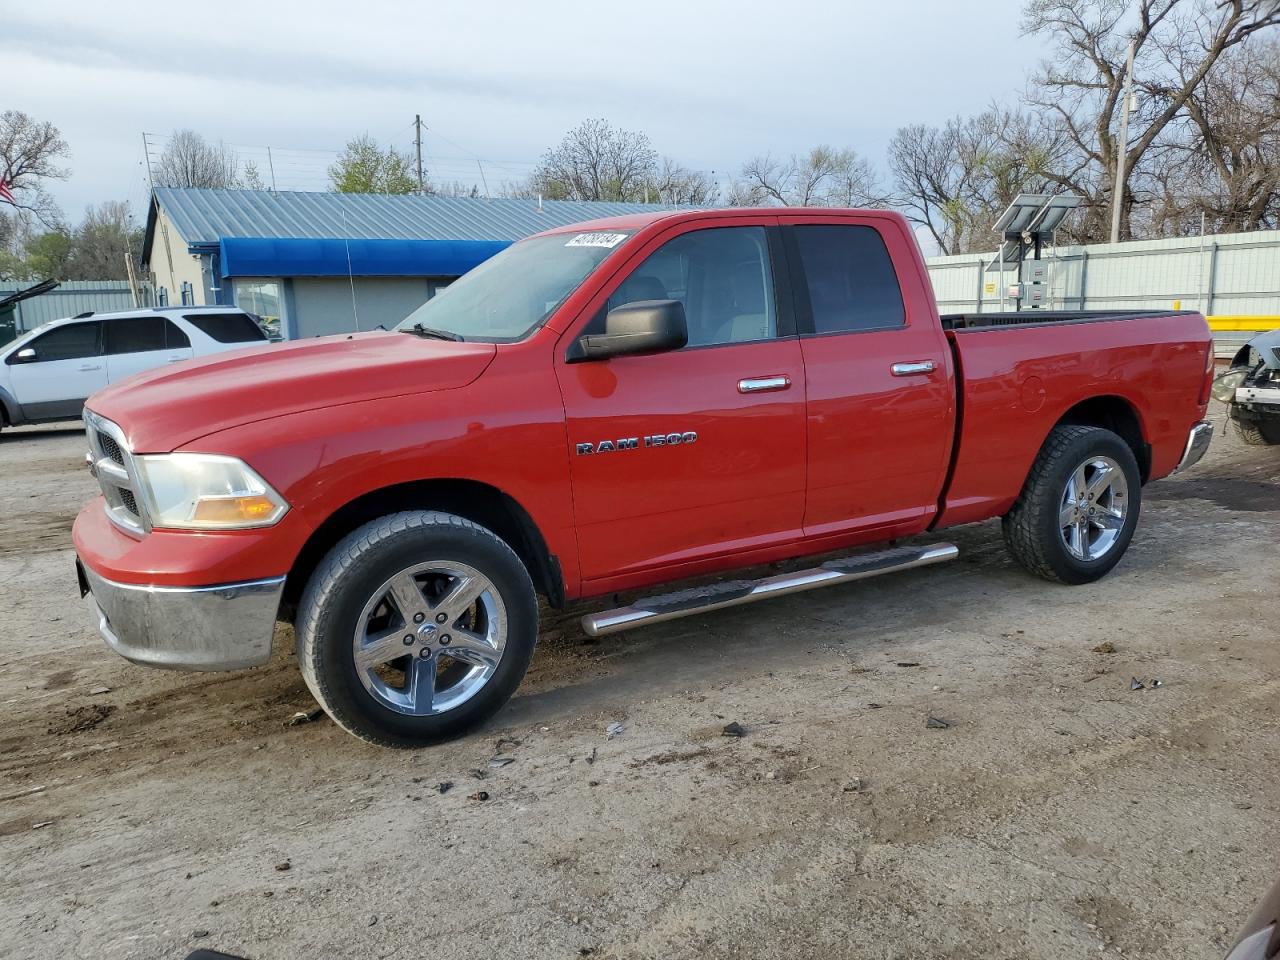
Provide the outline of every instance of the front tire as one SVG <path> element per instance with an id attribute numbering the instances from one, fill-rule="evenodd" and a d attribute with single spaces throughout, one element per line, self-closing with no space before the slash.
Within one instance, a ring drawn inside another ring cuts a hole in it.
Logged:
<path id="1" fill-rule="evenodd" d="M 1117 434 L 1101 428 L 1075 425 L 1054 427 L 1037 456 L 1019 498 L 1001 523 L 1005 542 L 1011 556 L 1031 573 L 1054 582 L 1076 585 L 1097 581 L 1119 562 L 1130 542 L 1137 523 L 1141 501 L 1141 477 L 1136 458 L 1127 444 Z"/>
<path id="2" fill-rule="evenodd" d="M 1253 445 L 1280 445 L 1280 418 L 1269 418 L 1265 420 L 1249 420 L 1235 419 L 1234 422 L 1237 433 L 1246 444 Z"/>
<path id="3" fill-rule="evenodd" d="M 491 531 L 456 515 L 424 511 L 392 514 L 363 525 L 338 543 L 319 564 L 302 595 L 297 620 L 297 652 L 302 675 L 314 697 L 336 723 L 357 737 L 382 746 L 413 747 L 458 737 L 496 714 L 518 687 L 532 656 L 538 629 L 537 600 L 528 572 L 511 548 Z"/>

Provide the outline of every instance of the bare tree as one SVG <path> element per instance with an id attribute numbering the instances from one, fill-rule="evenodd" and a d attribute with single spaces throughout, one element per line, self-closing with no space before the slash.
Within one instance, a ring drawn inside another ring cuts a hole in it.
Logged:
<path id="1" fill-rule="evenodd" d="M 661 166 L 652 184 L 653 195 L 650 199 L 660 203 L 697 207 L 714 205 L 719 196 L 719 188 L 713 175 L 707 172 L 690 170 L 670 158 L 663 158 Z"/>
<path id="2" fill-rule="evenodd" d="M 743 165 L 739 178 L 731 183 L 725 199 L 731 205 L 834 206 L 881 206 L 888 200 L 879 185 L 873 166 L 850 149 L 836 149 L 823 145 L 815 147 L 802 157 L 794 155 L 784 160 L 768 154 L 753 158 Z"/>
<path id="3" fill-rule="evenodd" d="M 1263 43 L 1242 44 L 1225 55 L 1217 68 L 1206 75 L 1187 102 L 1182 133 L 1163 146 L 1165 158 L 1151 178 L 1156 196 L 1152 213 L 1155 233 L 1178 235 L 1199 230 L 1201 214 L 1211 230 L 1264 229 L 1280 226 L 1280 40 Z"/>
<path id="4" fill-rule="evenodd" d="M 221 144 L 211 144 L 195 131 L 184 129 L 176 132 L 171 136 L 152 172 L 155 185 L 168 187 L 231 188 L 237 186 L 239 161 L 234 151 Z"/>
<path id="5" fill-rule="evenodd" d="M 1039 192 L 1052 188 L 1045 174 L 1062 157 L 1064 146 L 1061 133 L 1024 114 L 996 106 L 972 118 L 954 118 L 941 127 L 916 125 L 900 129 L 889 144 L 889 164 L 899 193 L 897 203 L 911 220 L 926 227 L 943 253 L 953 254 L 989 249 L 994 241 L 990 227 L 1018 193 Z"/>
<path id="6" fill-rule="evenodd" d="M 1149 155 L 1157 156 L 1159 144 L 1223 57 L 1252 36 L 1280 23 L 1280 4 L 1273 0 L 1030 0 L 1025 9 L 1023 31 L 1052 41 L 1054 54 L 1033 80 L 1027 100 L 1053 117 L 1075 148 L 1071 157 L 1048 172 L 1049 179 L 1086 197 L 1090 214 L 1082 225 L 1086 240 L 1105 236 L 1106 215 L 1113 193 L 1120 192 L 1122 211 L 1122 236 L 1132 236 L 1134 197 L 1132 184 L 1150 174 Z M 1118 147 L 1116 129 L 1122 107 L 1126 50 L 1131 39 L 1135 44 L 1135 85 L 1144 95 L 1131 119 L 1124 184 L 1113 185 Z"/>
<path id="7" fill-rule="evenodd" d="M 25 211 L 47 226 L 55 226 L 61 219 L 61 212 L 44 184 L 49 180 L 66 179 L 70 172 L 58 163 L 68 156 L 68 147 L 55 126 L 47 121 L 38 121 L 21 111 L 7 110 L 0 114 L 0 179 L 7 183 L 19 211 Z"/>
<path id="8" fill-rule="evenodd" d="M 627 201 L 635 202 L 644 201 L 647 188 L 651 190 L 658 174 L 658 155 L 645 134 L 617 129 L 603 119 L 588 119 L 567 133 L 558 145 L 546 151 L 531 177 L 531 187 L 551 199 Z"/>
<path id="9" fill-rule="evenodd" d="M 141 234 L 134 221 L 127 202 L 107 201 L 96 207 L 87 208 L 84 219 L 74 235 L 66 279 L 100 279 L 123 278 L 127 276 L 125 261 L 126 255 L 132 252 L 135 257 L 140 256 Z"/>
<path id="10" fill-rule="evenodd" d="M 247 160 L 235 184 L 240 188 L 248 190 L 262 190 L 266 188 L 256 163 L 251 160 Z"/>

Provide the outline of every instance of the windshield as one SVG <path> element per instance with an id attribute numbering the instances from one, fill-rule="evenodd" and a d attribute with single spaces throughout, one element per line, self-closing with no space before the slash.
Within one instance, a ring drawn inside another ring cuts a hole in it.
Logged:
<path id="1" fill-rule="evenodd" d="M 508 342 L 522 339 L 543 323 L 602 261 L 631 235 L 627 231 L 559 233 L 517 242 L 458 279 L 412 313 L 397 329 L 411 333 L 416 326 L 425 331 L 452 335 L 465 340 Z"/>

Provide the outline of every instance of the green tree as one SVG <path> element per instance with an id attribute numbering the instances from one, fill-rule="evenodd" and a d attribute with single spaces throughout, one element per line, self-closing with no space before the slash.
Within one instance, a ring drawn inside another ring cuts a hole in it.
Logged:
<path id="1" fill-rule="evenodd" d="M 36 236 L 26 244 L 25 254 L 27 273 L 33 278 L 67 280 L 74 249 L 74 239 L 71 233 L 64 228 L 59 227 Z"/>
<path id="2" fill-rule="evenodd" d="M 345 193 L 366 193 L 409 194 L 417 191 L 418 185 L 413 162 L 407 153 L 400 153 L 392 145 L 384 149 L 371 137 L 366 134 L 349 141 L 342 153 L 328 171 L 332 190 Z"/>

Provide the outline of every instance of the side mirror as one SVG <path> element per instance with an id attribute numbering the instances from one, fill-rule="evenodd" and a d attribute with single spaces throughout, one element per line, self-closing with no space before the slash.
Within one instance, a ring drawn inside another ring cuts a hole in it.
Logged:
<path id="1" fill-rule="evenodd" d="M 625 304 L 610 311 L 605 318 L 605 333 L 587 335 L 579 338 L 570 350 L 566 358 L 568 362 L 580 362 L 590 360 L 602 360 L 617 356 L 648 354 L 680 349 L 688 343 L 687 325 L 683 304 L 677 300 L 648 300 Z"/>
<path id="2" fill-rule="evenodd" d="M 26 347 L 16 352 L 12 357 L 10 363 L 29 363 L 34 362 L 38 359 L 36 351 L 33 347 Z"/>

